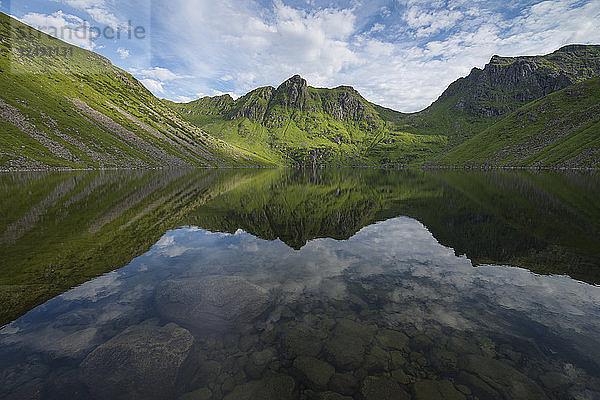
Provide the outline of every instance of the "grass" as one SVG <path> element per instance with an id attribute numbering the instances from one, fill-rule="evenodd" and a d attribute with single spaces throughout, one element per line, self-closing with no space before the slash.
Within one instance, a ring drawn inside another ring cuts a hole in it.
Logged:
<path id="1" fill-rule="evenodd" d="M 0 168 L 37 164 L 55 167 L 71 167 L 164 166 L 176 160 L 178 164 L 201 166 L 269 164 L 266 160 L 258 158 L 208 135 L 184 121 L 160 100 L 156 98 L 128 73 L 114 66 L 106 59 L 94 53 L 72 46 L 29 28 L 4 14 L 0 14 L 0 99 L 12 107 L 9 112 L 22 116 L 34 129 L 71 155 L 71 161 L 51 150 L 51 146 L 42 143 L 8 122 L 6 114 L 0 123 L 7 134 L 2 136 Z M 70 99 L 79 99 L 134 135 L 139 141 L 135 142 L 102 125 L 76 108 Z M 66 54 L 48 54 L 25 52 L 36 48 L 48 49 L 57 47 L 68 49 Z M 127 113 L 130 117 L 119 111 L 116 107 Z"/>
<path id="2" fill-rule="evenodd" d="M 527 105 L 511 114 L 506 118 L 440 158 L 439 162 L 446 165 L 485 166 L 559 166 L 600 167 L 600 78 L 592 78 Z"/>
<path id="3" fill-rule="evenodd" d="M 372 165 L 397 164 L 422 164 L 446 147 L 446 138 L 438 136 L 427 136 L 411 134 L 398 129 L 391 121 L 395 112 L 370 104 L 351 88 L 343 87 L 332 89 L 308 88 L 308 98 L 302 109 L 285 105 L 286 98 L 274 88 L 267 87 L 258 89 L 235 101 L 229 97 L 204 98 L 187 104 L 169 104 L 185 119 L 225 141 L 278 164 Z"/>

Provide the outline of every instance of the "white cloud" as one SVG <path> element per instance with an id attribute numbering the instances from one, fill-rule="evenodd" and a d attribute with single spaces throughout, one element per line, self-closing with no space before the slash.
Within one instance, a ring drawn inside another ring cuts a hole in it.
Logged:
<path id="1" fill-rule="evenodd" d="M 111 27 L 116 29 L 120 26 L 124 26 L 124 24 L 120 22 L 118 17 L 110 10 L 109 4 L 104 0 L 62 0 L 62 3 L 79 10 L 86 12 L 91 18 L 97 22 Z"/>
<path id="2" fill-rule="evenodd" d="M 168 69 L 163 67 L 155 67 L 157 66 L 147 69 L 139 69 L 131 68 L 129 71 L 141 81 L 149 90 L 155 94 L 160 94 L 169 98 L 175 101 L 181 101 L 181 99 L 189 99 L 189 96 L 185 96 L 180 94 L 175 94 L 167 91 L 169 84 L 176 80 L 179 80 L 192 77 L 188 75 L 179 75 Z"/>
<path id="3" fill-rule="evenodd" d="M 142 79 L 140 82 L 150 91 L 156 94 L 157 93 L 164 93 L 165 91 L 162 82 L 152 79 Z"/>
<path id="4" fill-rule="evenodd" d="M 159 80 L 163 82 L 170 81 L 177 79 L 187 78 L 185 76 L 179 75 L 173 72 L 166 68 L 158 67 L 154 67 L 154 68 L 143 70 L 138 73 L 145 77 Z"/>
<path id="5" fill-rule="evenodd" d="M 199 98 L 208 97 L 222 96 L 225 95 L 229 95 L 234 99 L 236 99 L 242 96 L 244 94 L 240 94 L 232 92 L 224 92 L 212 89 L 208 92 L 210 93 L 199 92 L 195 95 Z"/>
<path id="6" fill-rule="evenodd" d="M 176 102 L 181 103 L 188 103 L 195 100 L 197 99 L 192 97 L 186 96 L 176 96 L 172 99 Z"/>
<path id="7" fill-rule="evenodd" d="M 126 49 L 122 48 L 118 48 L 117 51 L 117 52 L 122 59 L 128 58 L 130 55 L 130 51 Z"/>
<path id="8" fill-rule="evenodd" d="M 327 79 L 341 71 L 343 67 L 360 62 L 350 48 L 351 37 L 355 29 L 355 17 L 349 9 L 323 9 L 316 11 L 307 11 L 295 9 L 278 0 L 274 3 L 271 15 L 262 15 L 251 2 L 240 3 L 229 0 L 214 3 L 173 0 L 162 22 L 166 30 L 171 26 L 177 26 L 179 31 L 186 32 L 186 36 L 181 38 L 177 32 L 172 32 L 173 36 L 164 38 L 165 46 L 170 46 L 176 57 L 186 64 L 188 70 L 192 70 L 201 77 L 217 80 L 223 77 L 235 87 L 234 92 L 250 90 L 258 86 L 280 82 L 297 73 L 302 74 L 316 84 L 325 83 Z M 212 88 L 201 88 L 204 93 Z"/>
<path id="9" fill-rule="evenodd" d="M 267 9 L 252 0 L 241 1 L 225 0 L 218 2 L 173 0 L 166 6 L 161 24 L 161 43 L 168 57 L 181 63 L 181 70 L 193 73 L 196 78 L 178 82 L 181 89 L 185 83 L 194 85 L 194 93 L 210 94 L 216 92 L 244 93 L 259 86 L 276 85 L 298 72 L 315 86 L 353 85 L 370 100 L 403 111 L 417 111 L 426 107 L 454 80 L 469 73 L 474 66 L 482 67 L 495 54 L 510 56 L 547 53 L 572 42 L 589 43 L 600 42 L 600 1 L 550 0 L 527 7 L 496 2 L 464 1 L 408 1 L 402 5 L 390 5 L 390 1 L 367 4 L 340 2 L 344 7 L 314 8 L 310 10 L 296 9 L 277 0 Z"/>
<path id="10" fill-rule="evenodd" d="M 52 14 L 30 13 L 26 14 L 21 18 L 19 18 L 20 21 L 32 27 L 59 39 L 76 46 L 91 50 L 95 47 L 93 34 L 83 20 L 75 15 L 67 14 L 61 11 L 57 11 Z"/>

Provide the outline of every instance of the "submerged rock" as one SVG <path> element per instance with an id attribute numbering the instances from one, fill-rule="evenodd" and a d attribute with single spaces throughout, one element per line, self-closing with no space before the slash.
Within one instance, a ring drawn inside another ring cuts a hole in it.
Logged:
<path id="1" fill-rule="evenodd" d="M 323 346 L 323 343 L 320 337 L 315 333 L 307 329 L 298 329 L 285 335 L 282 339 L 282 343 L 284 351 L 289 357 L 306 356 L 315 357 L 320 353 Z"/>
<path id="2" fill-rule="evenodd" d="M 192 392 L 187 393 L 181 396 L 178 400 L 210 400 L 212 397 L 212 393 L 210 389 L 206 388 L 202 388 Z"/>
<path id="3" fill-rule="evenodd" d="M 317 395 L 317 399 L 320 400 L 352 400 L 352 397 L 344 396 L 338 393 L 334 392 L 322 392 Z"/>
<path id="4" fill-rule="evenodd" d="M 310 357 L 301 356 L 295 360 L 293 366 L 310 387 L 318 389 L 325 389 L 331 378 L 334 375 L 335 371 L 334 367 L 323 361 Z"/>
<path id="5" fill-rule="evenodd" d="M 85 383 L 92 394 L 98 398 L 125 399 L 137 398 L 152 399 L 163 399 L 172 395 L 174 385 L 180 369 L 187 357 L 194 342 L 192 335 L 186 330 L 173 323 L 162 327 L 149 324 L 144 324 L 131 327 L 97 348 L 85 358 L 81 365 Z"/>
<path id="6" fill-rule="evenodd" d="M 268 399 L 289 400 L 294 399 L 295 382 L 293 378 L 284 375 L 274 374 L 266 377 L 260 380 L 249 382 L 238 386 L 229 394 L 223 400 L 243 400 Z"/>
<path id="7" fill-rule="evenodd" d="M 400 385 L 389 378 L 369 376 L 364 380 L 361 388 L 361 392 L 365 400 L 409 400 L 410 396 Z"/>
<path id="8" fill-rule="evenodd" d="M 329 387 L 332 391 L 340 393 L 344 395 L 350 396 L 354 394 L 358 390 L 359 384 L 358 379 L 349 373 L 336 373 L 331 379 L 329 383 Z"/>
<path id="9" fill-rule="evenodd" d="M 353 370 L 361 367 L 363 363 L 366 346 L 365 342 L 358 337 L 352 336 L 345 336 L 335 335 L 326 342 L 324 350 L 328 361 L 329 361 L 337 367 L 342 369 Z"/>
<path id="10" fill-rule="evenodd" d="M 270 303 L 268 293 L 265 289 L 253 284 L 242 278 L 234 276 L 209 276 L 192 279 L 174 280 L 166 281 L 157 289 L 156 298 L 157 311 L 165 318 L 186 326 L 201 330 L 214 330 L 219 331 L 238 328 L 250 323 L 268 309 Z"/>
<path id="11" fill-rule="evenodd" d="M 376 338 L 382 347 L 393 350 L 406 351 L 408 350 L 409 338 L 401 332 L 393 330 L 387 329 L 382 329 L 377 333 Z"/>
<path id="12" fill-rule="evenodd" d="M 416 400 L 467 400 L 464 394 L 455 389 L 451 382 L 446 380 L 442 381 L 424 380 L 415 383 L 413 387 Z"/>
<path id="13" fill-rule="evenodd" d="M 476 355 L 466 355 L 462 361 L 461 368 L 478 377 L 488 385 L 508 398 L 514 399 L 545 400 L 548 398 L 541 388 L 533 381 L 521 373 L 513 369 L 508 364 L 497 360 Z"/>
<path id="14" fill-rule="evenodd" d="M 363 324 L 347 319 L 343 318 L 338 320 L 332 334 L 325 344 L 324 349 L 327 359 L 338 368 L 349 370 L 360 368 L 362 366 L 367 349 L 372 341 L 377 328 L 373 326 Z"/>
<path id="15" fill-rule="evenodd" d="M 373 347 L 367 355 L 365 359 L 364 368 L 369 371 L 377 373 L 380 372 L 388 371 L 391 359 L 391 357 L 389 353 L 377 346 L 373 346 Z"/>

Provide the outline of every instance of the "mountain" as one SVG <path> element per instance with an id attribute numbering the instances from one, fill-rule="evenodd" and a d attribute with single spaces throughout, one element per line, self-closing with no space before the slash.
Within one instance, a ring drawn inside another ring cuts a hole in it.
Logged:
<path id="1" fill-rule="evenodd" d="M 171 107 L 181 114 L 183 118 L 225 141 L 267 158 L 276 163 L 366 165 L 396 163 L 412 164 L 421 163 L 433 157 L 446 147 L 445 138 L 433 135 L 415 135 L 398 128 L 395 121 L 401 114 L 370 103 L 351 87 L 345 86 L 329 89 L 309 87 L 304 79 L 297 75 L 277 87 L 261 87 L 234 101 L 230 96 L 207 97 L 185 104 L 170 103 Z"/>
<path id="2" fill-rule="evenodd" d="M 566 168 L 579 167 L 600 168 L 600 78 L 592 78 L 545 97 L 521 108 L 504 119 L 441 157 L 436 163 L 458 166 L 501 166 L 562 167 Z"/>
<path id="3" fill-rule="evenodd" d="M 365 165 L 398 164 L 437 164 L 437 158 L 501 121 L 517 110 L 556 92 L 600 75 L 600 45 L 569 45 L 545 56 L 504 57 L 496 56 L 482 69 L 474 68 L 469 75 L 456 81 L 429 108 L 417 113 L 405 114 L 370 103 L 351 87 L 343 86 L 333 89 L 312 88 L 299 76 L 294 76 L 277 88 L 267 87 L 259 88 L 236 100 L 229 96 L 207 97 L 185 104 L 169 103 L 187 121 L 230 143 L 262 156 L 276 163 Z M 551 143 L 565 137 L 548 138 Z M 529 120 L 521 123 L 531 128 Z M 556 165 L 552 160 L 545 165 Z M 584 166 L 580 162 L 571 166 Z"/>
<path id="4" fill-rule="evenodd" d="M 484 69 L 474 68 L 468 76 L 457 80 L 428 108 L 420 112 L 406 116 L 403 121 L 411 132 L 441 135 L 447 136 L 451 146 L 461 143 L 503 119 L 507 115 L 531 102 L 590 78 L 600 76 L 600 45 L 568 45 L 548 55 L 540 56 L 506 57 L 494 56 Z"/>
<path id="5" fill-rule="evenodd" d="M 130 74 L 112 65 L 109 60 L 97 54 L 67 44 L 33 29 L 0 12 L 0 147 L 0 169 L 141 167 L 253 165 L 270 163 L 263 159 L 213 137 L 185 121 L 152 94 Z"/>
<path id="6" fill-rule="evenodd" d="M 294 76 L 279 86 L 259 88 L 236 100 L 229 96 L 207 97 L 183 105 L 158 99 L 130 74 L 116 67 L 100 55 L 67 44 L 33 29 L 4 14 L 0 14 L 0 131 L 0 170 L 64 168 L 137 168 L 205 166 L 296 165 L 476 165 L 531 165 L 585 167 L 597 165 L 598 144 L 596 134 L 593 80 L 600 75 L 600 46 L 569 45 L 549 55 L 511 58 L 495 56 L 483 69 L 474 68 L 468 76 L 455 82 L 429 108 L 417 113 L 405 114 L 370 103 L 353 87 L 343 86 L 332 89 L 310 87 L 301 76 Z M 582 93 L 580 97 L 559 91 L 570 88 Z M 506 154 L 519 150 L 519 155 L 513 157 Z M 507 128 L 512 132 L 510 137 L 502 134 Z M 543 128 L 540 121 L 545 118 L 548 127 Z"/>

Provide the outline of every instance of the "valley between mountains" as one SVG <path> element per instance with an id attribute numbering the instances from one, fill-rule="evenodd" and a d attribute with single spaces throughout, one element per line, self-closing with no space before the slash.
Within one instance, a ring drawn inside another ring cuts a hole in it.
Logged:
<path id="1" fill-rule="evenodd" d="M 352 87 L 342 86 L 331 89 L 311 87 L 301 76 L 296 75 L 277 87 L 258 88 L 235 100 L 230 95 L 203 98 L 184 104 L 158 99 L 131 75 L 98 54 L 69 45 L 33 29 L 4 14 L 0 14 L 0 170 L 104 168 L 226 167 L 249 166 L 408 166 L 599 168 L 600 164 L 600 45 L 570 45 L 544 56 L 504 57 L 494 56 L 483 69 L 474 68 L 469 75 L 456 81 L 430 106 L 421 112 L 405 114 L 371 103 Z M 62 52 L 50 51 L 57 48 L 70 50 Z"/>

